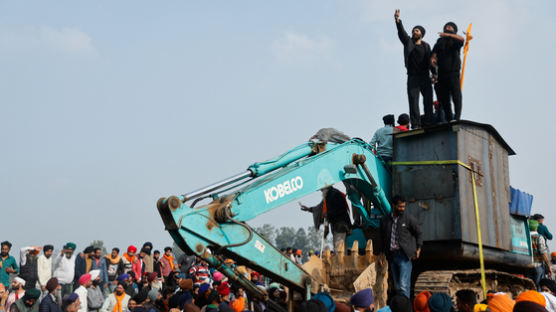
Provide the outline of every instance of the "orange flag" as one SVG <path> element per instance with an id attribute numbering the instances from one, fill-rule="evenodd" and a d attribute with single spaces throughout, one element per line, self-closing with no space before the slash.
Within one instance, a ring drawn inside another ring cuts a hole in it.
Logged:
<path id="1" fill-rule="evenodd" d="M 467 29 L 466 34 L 466 39 L 464 47 L 464 56 L 462 69 L 460 83 L 460 89 L 464 88 L 463 87 L 464 75 L 466 64 L 466 60 L 468 52 L 469 46 L 469 42 L 472 38 L 471 34 L 470 34 L 472 26 L 472 23 L 470 23 Z"/>

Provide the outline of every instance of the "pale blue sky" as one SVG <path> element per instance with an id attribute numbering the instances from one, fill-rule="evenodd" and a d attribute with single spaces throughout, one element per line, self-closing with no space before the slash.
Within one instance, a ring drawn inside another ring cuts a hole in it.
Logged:
<path id="1" fill-rule="evenodd" d="M 428 30 L 424 39 L 433 45 L 445 21 L 455 21 L 461 30 L 473 21 L 473 34 L 463 92 L 463 118 L 493 124 L 517 153 L 510 161 L 511 184 L 535 195 L 534 210 L 546 214 L 546 224 L 556 232 L 550 187 L 553 179 L 554 129 L 551 119 L 556 111 L 552 94 L 555 83 L 554 37 L 556 5 L 554 1 L 355 1 L 161 1 L 4 1 L 0 3 L 0 141 L 3 147 L 0 170 L 0 203 L 3 214 L 1 237 L 22 245 L 77 241 L 79 250 L 94 239 L 103 239 L 109 247 L 152 241 L 157 248 L 170 242 L 155 207 L 158 197 L 184 193 L 245 170 L 251 163 L 271 158 L 303 142 L 321 127 L 335 127 L 351 135 L 369 140 L 384 114 L 407 111 L 402 46 L 397 38 L 392 16 L 397 7 L 407 28 L 420 23 Z M 255 225 L 273 221 L 276 225 L 310 226 L 311 216 L 298 212 L 295 204 L 256 219 Z"/>

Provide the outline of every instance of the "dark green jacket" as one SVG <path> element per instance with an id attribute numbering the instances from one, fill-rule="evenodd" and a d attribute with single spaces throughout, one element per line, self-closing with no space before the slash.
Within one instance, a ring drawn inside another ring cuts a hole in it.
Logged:
<path id="1" fill-rule="evenodd" d="M 549 231 L 547 227 L 540 223 L 539 223 L 537 231 L 539 234 L 540 235 L 544 236 L 546 240 L 552 240 L 553 236 Z"/>
<path id="2" fill-rule="evenodd" d="M 9 312 L 39 312 L 40 300 L 36 300 L 33 306 L 29 307 L 26 306 L 23 301 L 23 298 L 18 299 L 15 303 L 11 305 L 10 310 Z"/>

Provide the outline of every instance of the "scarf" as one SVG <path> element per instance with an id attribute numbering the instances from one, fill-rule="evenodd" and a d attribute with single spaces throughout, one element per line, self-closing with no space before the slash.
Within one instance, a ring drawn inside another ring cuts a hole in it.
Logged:
<path id="1" fill-rule="evenodd" d="M 122 302 L 126 294 L 124 291 L 119 297 L 114 291 L 114 295 L 116 299 L 116 303 L 112 312 L 122 312 Z"/>
<path id="2" fill-rule="evenodd" d="M 111 255 L 106 255 L 106 259 L 108 259 L 109 260 L 111 264 L 115 265 L 119 263 L 121 259 L 119 255 L 115 258 L 112 258 Z"/>
<path id="3" fill-rule="evenodd" d="M 174 259 L 172 255 L 168 256 L 165 254 L 162 256 L 167 260 L 169 261 L 171 269 L 171 271 L 174 271 Z"/>
<path id="4" fill-rule="evenodd" d="M 126 258 L 128 262 L 133 263 L 135 263 L 135 256 L 131 257 L 126 253 L 124 253 L 124 257 Z"/>

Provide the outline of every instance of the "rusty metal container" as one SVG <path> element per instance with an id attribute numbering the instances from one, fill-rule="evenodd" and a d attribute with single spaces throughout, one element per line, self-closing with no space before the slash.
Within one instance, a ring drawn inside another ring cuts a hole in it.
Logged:
<path id="1" fill-rule="evenodd" d="M 515 244 L 512 240 L 512 226 L 526 227 L 524 220 L 517 219 L 509 214 L 510 190 L 508 156 L 516 154 L 492 126 L 468 121 L 461 121 L 428 128 L 395 134 L 393 146 L 392 187 L 393 194 L 398 194 L 407 199 L 407 211 L 420 221 L 423 233 L 424 245 L 422 254 L 424 260 L 444 261 L 448 260 L 459 265 L 467 261 L 474 263 L 479 258 L 478 247 L 477 222 L 475 216 L 473 188 L 471 170 L 475 171 L 476 193 L 480 213 L 481 233 L 486 263 L 522 267 L 529 266 L 532 257 L 525 252 L 516 252 Z M 449 161 L 459 161 L 459 164 Z"/>

